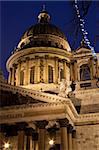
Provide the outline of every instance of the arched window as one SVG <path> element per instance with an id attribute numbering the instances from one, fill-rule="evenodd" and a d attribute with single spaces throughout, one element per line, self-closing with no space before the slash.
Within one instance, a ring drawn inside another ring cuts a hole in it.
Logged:
<path id="1" fill-rule="evenodd" d="M 60 80 L 61 82 L 63 78 L 64 80 L 64 70 L 62 68 L 60 71 Z"/>
<path id="2" fill-rule="evenodd" d="M 48 66 L 48 81 L 49 83 L 53 83 L 53 67 L 52 66 Z"/>
<path id="3" fill-rule="evenodd" d="M 35 71 L 35 66 L 33 66 L 32 68 L 31 66 L 30 75 L 30 83 L 32 83 L 33 85 L 34 81 L 34 77 Z"/>
<path id="4" fill-rule="evenodd" d="M 90 74 L 90 69 L 88 65 L 87 64 L 83 64 L 85 65 L 80 66 L 80 79 L 81 81 L 90 80 L 91 79 Z"/>
<path id="5" fill-rule="evenodd" d="M 23 69 L 20 73 L 20 85 L 23 85 L 24 83 L 24 73 Z"/>

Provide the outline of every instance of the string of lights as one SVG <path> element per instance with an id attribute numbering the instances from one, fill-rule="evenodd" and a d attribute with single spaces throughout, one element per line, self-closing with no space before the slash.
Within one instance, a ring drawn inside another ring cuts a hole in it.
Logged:
<path id="1" fill-rule="evenodd" d="M 87 36 L 88 34 L 88 33 L 85 29 L 85 23 L 84 19 L 81 18 L 83 17 L 81 17 L 79 9 L 77 0 L 74 1 L 75 4 L 74 5 L 76 10 L 77 16 L 79 20 L 81 30 L 84 44 L 91 49 L 93 56 L 96 57 L 96 54 L 94 50 L 94 46 L 93 48 L 90 44 L 90 42 Z"/>

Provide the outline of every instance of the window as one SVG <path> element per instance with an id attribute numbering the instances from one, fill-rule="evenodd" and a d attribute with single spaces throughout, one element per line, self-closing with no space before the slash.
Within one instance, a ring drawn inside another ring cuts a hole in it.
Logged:
<path id="1" fill-rule="evenodd" d="M 23 69 L 20 73 L 20 85 L 23 85 L 24 83 L 24 73 Z"/>
<path id="2" fill-rule="evenodd" d="M 80 69 L 80 79 L 81 81 L 90 80 L 91 79 L 90 74 L 90 69 L 88 65 L 86 64 L 85 64 L 81 66 Z"/>
<path id="3" fill-rule="evenodd" d="M 52 66 L 48 66 L 48 81 L 49 83 L 53 83 L 53 67 Z"/>
<path id="4" fill-rule="evenodd" d="M 31 66 L 30 75 L 30 83 L 32 83 L 33 85 L 34 81 L 34 76 L 35 70 L 35 66 L 33 66 L 32 68 Z"/>
<path id="5" fill-rule="evenodd" d="M 64 80 L 64 72 L 62 68 L 60 71 L 60 80 L 61 82 L 63 78 Z"/>

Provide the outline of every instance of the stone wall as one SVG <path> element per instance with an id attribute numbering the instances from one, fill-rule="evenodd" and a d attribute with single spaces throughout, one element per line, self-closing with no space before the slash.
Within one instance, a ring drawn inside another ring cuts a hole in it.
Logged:
<path id="1" fill-rule="evenodd" d="M 95 124 L 97 125 L 90 125 L 76 126 L 77 136 L 77 146 L 78 150 L 99 150 L 99 125 Z"/>

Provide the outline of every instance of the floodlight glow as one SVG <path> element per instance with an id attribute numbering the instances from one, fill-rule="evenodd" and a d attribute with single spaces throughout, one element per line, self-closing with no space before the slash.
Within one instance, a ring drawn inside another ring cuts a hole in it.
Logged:
<path id="1" fill-rule="evenodd" d="M 8 142 L 4 144 L 4 148 L 7 149 L 9 148 L 10 144 Z"/>
<path id="2" fill-rule="evenodd" d="M 52 138 L 49 142 L 50 145 L 54 145 L 54 140 Z"/>

